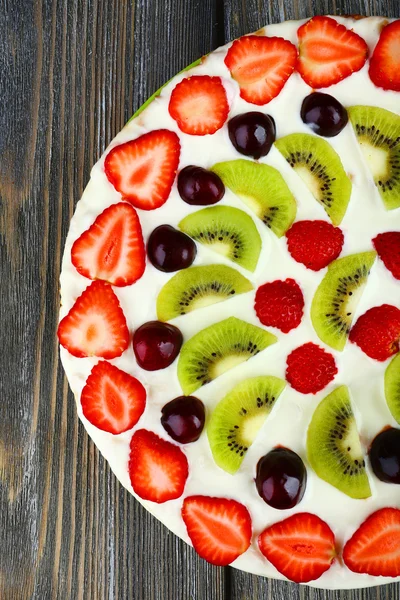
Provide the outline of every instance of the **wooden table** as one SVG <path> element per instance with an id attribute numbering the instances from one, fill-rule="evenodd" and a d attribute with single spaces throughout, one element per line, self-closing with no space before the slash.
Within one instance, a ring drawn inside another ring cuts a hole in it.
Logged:
<path id="1" fill-rule="evenodd" d="M 74 208 L 88 180 L 91 166 L 134 111 L 157 88 L 187 64 L 229 40 L 271 22 L 320 14 L 381 14 L 400 18 L 400 0 L 0 0 L 0 230 L 1 234 L 0 455 L 0 600 L 88 599 L 93 600 L 399 600 L 400 584 L 360 591 L 327 593 L 208 565 L 148 513 L 120 486 L 78 421 L 74 402 L 60 364 L 56 337 L 59 297 L 58 281 L 63 245 Z"/>

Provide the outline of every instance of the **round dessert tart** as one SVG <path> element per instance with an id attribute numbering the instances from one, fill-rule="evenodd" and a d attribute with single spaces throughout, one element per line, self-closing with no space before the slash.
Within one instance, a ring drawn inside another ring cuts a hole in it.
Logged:
<path id="1" fill-rule="evenodd" d="M 62 305 L 58 332 L 62 360 L 83 424 L 120 481 L 147 509 L 211 563 L 323 588 L 358 588 L 400 580 L 400 140 L 400 20 L 315 17 L 307 21 L 271 25 L 220 48 L 175 77 L 148 101 L 117 135 L 93 169 L 90 182 L 77 205 L 66 243 L 61 276 Z"/>

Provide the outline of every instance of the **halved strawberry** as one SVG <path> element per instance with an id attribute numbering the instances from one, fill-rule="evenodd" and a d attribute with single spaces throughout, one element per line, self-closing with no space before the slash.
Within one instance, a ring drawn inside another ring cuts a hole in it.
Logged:
<path id="1" fill-rule="evenodd" d="M 400 231 L 391 231 L 379 234 L 373 239 L 374 246 L 380 258 L 383 262 L 385 266 L 392 274 L 396 279 L 400 280 Z"/>
<path id="2" fill-rule="evenodd" d="M 360 527 L 346 544 L 343 551 L 343 558 L 346 565 L 351 571 L 358 573 L 365 573 L 373 576 L 400 577 L 400 510 L 396 508 L 383 508 L 372 514 Z"/>
<path id="3" fill-rule="evenodd" d="M 260 105 L 266 104 L 278 95 L 294 70 L 297 59 L 297 49 L 291 42 L 279 37 L 270 37 L 254 35 L 242 37 L 235 41 L 229 49 L 225 58 L 225 63 L 230 71 L 232 76 L 238 83 L 240 87 L 240 96 L 249 103 Z"/>
<path id="4" fill-rule="evenodd" d="M 182 495 L 188 475 L 188 461 L 182 450 L 177 446 L 162 439 L 154 433 L 144 429 L 140 429 L 133 434 L 130 444 L 129 475 L 133 489 L 137 495 L 143 499 L 159 503 L 178 498 Z"/>
<path id="5" fill-rule="evenodd" d="M 164 204 L 168 198 L 178 167 L 180 155 L 180 144 L 178 136 L 172 131 L 160 129 L 145 134 L 136 139 L 113 147 L 106 157 L 104 166 L 106 175 L 117 191 L 121 193 L 123 199 L 129 202 L 135 207 L 145 210 L 153 210 Z"/>
<path id="6" fill-rule="evenodd" d="M 275 567 L 279 572 L 290 580 L 297 583 L 306 583 L 317 579 L 331 567 L 336 555 L 334 534 L 327 524 L 317 516 L 309 513 L 298 513 L 265 529 L 260 535 L 258 539 L 259 548 L 262 553 Z"/>
<path id="7" fill-rule="evenodd" d="M 110 359 L 120 356 L 127 348 L 129 343 L 129 333 L 124 314 L 120 306 L 119 301 L 112 288 L 109 284 L 101 281 L 94 281 L 77 299 L 70 311 L 61 321 L 58 328 L 58 337 L 61 345 L 67 349 L 70 354 L 80 358 L 94 356 Z"/>
<path id="8" fill-rule="evenodd" d="M 177 122 L 178 126 L 184 133 L 201 136 L 214 133 L 222 127 L 228 117 L 229 107 L 225 90 L 219 77 L 201 76 L 191 76 L 178 83 L 172 92 L 169 105 L 169 112 L 172 118 Z"/>
<path id="9" fill-rule="evenodd" d="M 383 29 L 370 61 L 369 74 L 372 81 L 375 85 L 386 90 L 400 91 L 400 19 L 385 26 Z"/>
<path id="10" fill-rule="evenodd" d="M 81 404 L 83 413 L 90 423 L 102 430 L 114 434 L 119 434 L 130 429 L 137 423 L 145 408 L 146 400 L 146 391 L 142 384 L 134 377 L 105 361 L 100 361 L 92 370 L 82 391 L 81 398 Z"/>
<path id="11" fill-rule="evenodd" d="M 252 532 L 252 527 L 250 515 L 246 507 L 235 500 L 196 495 L 185 498 L 182 509 L 182 517 L 195 550 L 203 558 L 214 565 L 225 566 L 232 562 L 247 550 L 250 545 Z"/>
<path id="12" fill-rule="evenodd" d="M 339 82 L 362 68 L 366 61 L 368 54 L 368 47 L 365 41 L 357 34 L 338 23 L 335 19 L 324 16 L 315 16 L 304 24 L 298 29 L 299 49 L 299 58 L 297 69 L 301 76 L 308 85 L 314 88 L 324 88 Z"/>
<path id="13" fill-rule="evenodd" d="M 145 249 L 140 222 L 136 210 L 128 203 L 118 203 L 107 208 L 99 215 L 91 226 L 74 242 L 71 252 L 72 263 L 80 274 L 92 280 L 99 279 L 107 281 L 113 285 L 122 287 L 132 284 L 143 275 L 145 268 Z"/>

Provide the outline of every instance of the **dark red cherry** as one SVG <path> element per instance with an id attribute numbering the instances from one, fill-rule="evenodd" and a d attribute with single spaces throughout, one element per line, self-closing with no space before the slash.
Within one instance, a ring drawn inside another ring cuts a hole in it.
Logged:
<path id="1" fill-rule="evenodd" d="M 272 507 L 281 510 L 289 509 L 295 506 L 302 500 L 306 488 L 307 476 L 306 469 L 302 460 L 296 453 L 286 448 L 279 447 L 274 449 L 260 459 L 257 465 L 256 478 L 255 482 L 259 494 L 264 501 Z"/>
<path id="2" fill-rule="evenodd" d="M 197 250 L 195 242 L 188 236 L 169 225 L 161 225 L 152 232 L 149 238 L 147 246 L 147 253 L 150 260 L 154 267 L 163 272 L 171 272 L 183 269 L 189 267 L 193 262 L 196 256 Z"/>
<path id="3" fill-rule="evenodd" d="M 348 115 L 346 110 L 340 102 L 331 95 L 319 92 L 314 92 L 307 96 L 303 101 L 301 109 L 301 119 L 316 133 L 325 137 L 333 137 L 339 134 L 346 125 L 348 121 Z"/>
<path id="4" fill-rule="evenodd" d="M 170 324 L 157 321 L 151 321 L 144 324 L 137 329 L 133 336 L 133 347 L 136 359 L 140 367 L 148 371 L 152 371 L 166 368 L 173 362 L 179 353 L 183 340 L 182 334 L 178 328 Z"/>
<path id="5" fill-rule="evenodd" d="M 375 474 L 381 481 L 389 483 L 400 484 L 400 429 L 390 428 L 384 430 L 376 436 L 371 445 L 369 456 L 372 468 Z"/>
<path id="6" fill-rule="evenodd" d="M 276 138 L 276 129 L 274 119 L 270 116 L 260 112 L 255 111 L 242 114 L 232 118 L 228 123 L 228 128 L 230 140 L 237 151 L 244 155 L 257 159 L 268 154 Z"/>
<path id="7" fill-rule="evenodd" d="M 214 204 L 221 200 L 225 192 L 224 184 L 218 175 L 201 167 L 191 165 L 186 167 L 179 173 L 177 183 L 179 193 L 182 199 L 187 203 L 191 205 L 209 205 Z"/>
<path id="8" fill-rule="evenodd" d="M 169 402 L 162 408 L 161 422 L 164 428 L 171 437 L 176 441 L 185 444 L 193 442 L 199 439 L 205 423 L 205 410 L 203 402 L 195 397 L 191 396 L 180 396 Z"/>

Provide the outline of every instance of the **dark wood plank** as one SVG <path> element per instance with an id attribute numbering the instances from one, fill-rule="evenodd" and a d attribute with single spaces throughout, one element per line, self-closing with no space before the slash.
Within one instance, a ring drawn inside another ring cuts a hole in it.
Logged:
<path id="1" fill-rule="evenodd" d="M 72 212 L 88 179 L 91 166 L 134 110 L 161 84 L 187 64 L 218 45 L 216 3 L 212 0 L 138 0 L 129 3 L 124 0 L 0 0 L 0 209 L 2 297 L 0 305 L 1 327 L 0 480 L 0 596 L 1 600 L 97 599 L 172 600 L 207 597 L 224 598 L 225 572 L 206 564 L 189 548 L 155 520 L 120 486 L 77 420 L 75 405 L 59 364 L 56 336 L 58 305 L 58 278 L 63 244 Z"/>
<path id="2" fill-rule="evenodd" d="M 357 14 L 370 16 L 375 15 L 382 15 L 390 17 L 400 17 L 400 6 L 397 0 L 291 0 L 272 0 L 268 3 L 261 0 L 232 0 L 225 3 L 224 24 L 225 40 L 228 41 L 249 32 L 257 30 L 265 24 L 277 22 L 288 19 L 297 19 L 310 17 L 315 14 Z M 273 581 L 231 569 L 231 587 L 232 591 L 231 600 L 244 600 L 248 598 L 263 598 L 271 600 L 400 600 L 400 584 L 362 590 L 338 591 L 323 591 L 284 582 Z"/>

